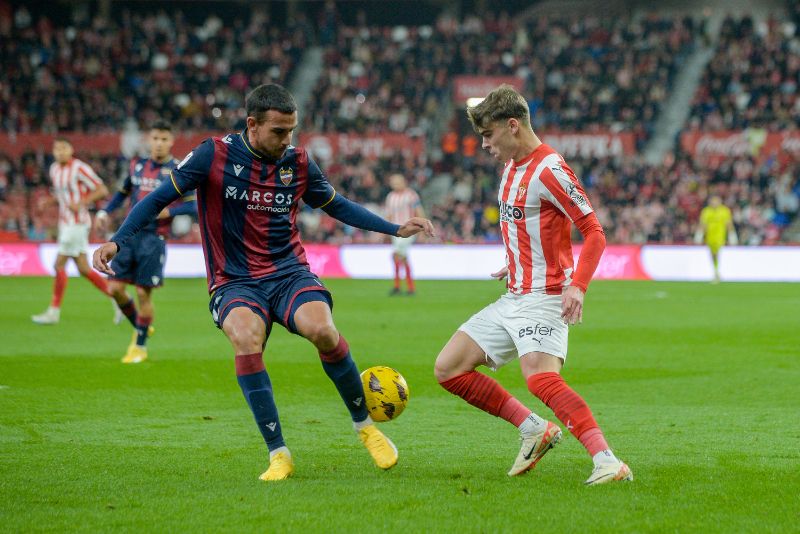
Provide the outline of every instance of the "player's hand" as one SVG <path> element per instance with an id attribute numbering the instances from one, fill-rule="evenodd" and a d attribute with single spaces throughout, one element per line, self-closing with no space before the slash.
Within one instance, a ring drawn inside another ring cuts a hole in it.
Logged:
<path id="1" fill-rule="evenodd" d="M 98 211 L 95 217 L 95 227 L 99 232 L 104 232 L 108 229 L 109 218 L 106 212 L 101 210 L 102 211 Z"/>
<path id="2" fill-rule="evenodd" d="M 561 316 L 565 323 L 569 325 L 576 324 L 582 322 L 582 313 L 584 297 L 583 291 L 579 288 L 575 286 L 568 286 L 562 295 L 562 312 Z"/>
<path id="3" fill-rule="evenodd" d="M 428 219 L 420 217 L 413 217 L 400 227 L 397 233 L 398 236 L 404 238 L 412 236 L 424 231 L 427 236 L 432 237 L 435 235 L 433 226 L 431 221 Z"/>
<path id="4" fill-rule="evenodd" d="M 68 205 L 68 209 L 74 213 L 77 214 L 79 213 L 83 206 L 83 202 L 73 202 Z"/>
<path id="5" fill-rule="evenodd" d="M 114 275 L 114 271 L 110 267 L 110 262 L 117 253 L 118 251 L 116 242 L 106 242 L 97 249 L 95 251 L 93 255 L 93 267 L 98 271 L 105 274 Z"/>
<path id="6" fill-rule="evenodd" d="M 170 217 L 170 213 L 168 208 L 165 208 L 158 214 L 157 219 L 165 219 Z"/>
<path id="7" fill-rule="evenodd" d="M 504 267 L 499 270 L 499 271 L 492 273 L 491 272 L 491 277 L 501 281 L 507 279 L 509 271 L 508 267 L 504 265 Z"/>

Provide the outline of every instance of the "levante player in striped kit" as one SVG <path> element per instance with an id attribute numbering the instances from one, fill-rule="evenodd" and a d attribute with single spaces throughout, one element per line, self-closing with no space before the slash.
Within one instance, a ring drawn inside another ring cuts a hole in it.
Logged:
<path id="1" fill-rule="evenodd" d="M 49 170 L 53 194 L 58 203 L 59 211 L 58 238 L 58 253 L 55 264 L 55 277 L 51 303 L 45 312 L 31 317 L 32 321 L 38 324 L 47 325 L 59 323 L 61 305 L 66 289 L 68 278 L 65 265 L 70 258 L 74 261 L 80 274 L 87 279 L 104 294 L 109 295 L 106 280 L 98 273 L 92 270 L 87 260 L 88 240 L 91 227 L 91 218 L 87 208 L 97 201 L 108 195 L 108 189 L 89 165 L 73 156 L 75 150 L 67 138 L 57 138 L 53 144 L 53 155 L 55 160 Z"/>
<path id="2" fill-rule="evenodd" d="M 332 380 L 349 411 L 358 435 L 379 468 L 388 469 L 397 463 L 397 448 L 369 419 L 359 373 L 347 343 L 332 321 L 332 296 L 310 270 L 295 221 L 301 199 L 313 208 L 320 208 L 333 217 L 358 228 L 407 237 L 423 231 L 433 235 L 431 221 L 415 217 L 400 225 L 391 223 L 337 194 L 306 150 L 289 144 L 297 124 L 296 104 L 290 93 L 280 85 L 268 84 L 255 88 L 246 99 L 247 127 L 243 132 L 208 139 L 188 154 L 173 171 L 170 180 L 137 204 L 115 235 L 95 252 L 94 263 L 101 271 L 113 275 L 108 263 L 136 232 L 155 218 L 162 209 L 190 190 L 197 189 L 198 213 L 206 262 L 212 319 L 233 344 L 238 382 L 270 452 L 270 466 L 259 478 L 268 482 L 288 478 L 294 471 L 294 462 L 283 438 L 270 380 L 261 357 L 274 321 L 312 342 L 317 349 L 325 371 Z"/>
<path id="3" fill-rule="evenodd" d="M 524 98 L 510 86 L 504 85 L 494 90 L 478 105 L 468 108 L 469 119 L 482 139 L 482 147 L 505 164 L 498 196 L 501 215 L 501 228 L 506 251 L 506 266 L 493 276 L 507 280 L 508 291 L 502 297 L 473 316 L 461 326 L 438 355 L 434 374 L 444 388 L 482 410 L 506 420 L 519 428 L 522 446 L 508 475 L 515 476 L 532 469 L 548 450 L 560 441 L 562 432 L 558 426 L 537 416 L 492 378 L 475 370 L 482 365 L 494 370 L 517 358 L 530 392 L 552 409 L 556 416 L 585 447 L 593 459 L 594 469 L 585 483 L 589 485 L 633 479 L 631 470 L 612 453 L 585 400 L 565 383 L 560 374 L 567 352 L 568 325 L 581 322 L 584 295 L 605 247 L 604 233 L 579 182 L 560 154 L 539 140 L 532 129 L 528 107 Z M 570 232 L 573 222 L 584 237 L 584 245 L 576 269 L 573 265 Z"/>
<path id="4" fill-rule="evenodd" d="M 193 215 L 197 212 L 194 192 L 190 191 L 177 201 L 160 212 L 157 220 L 151 222 L 134 237 L 128 247 L 115 257 L 111 267 L 116 273 L 110 278 L 109 290 L 120 310 L 134 328 L 132 339 L 121 361 L 127 364 L 139 363 L 147 359 L 147 339 L 154 329 L 151 325 L 154 315 L 154 308 L 151 296 L 153 289 L 163 286 L 166 255 L 165 239 L 169 236 L 172 219 L 178 215 Z M 134 158 L 130 164 L 129 174 L 125 179 L 120 190 L 116 192 L 104 209 L 97 212 L 96 226 L 104 232 L 107 228 L 109 219 L 108 214 L 121 207 L 127 201 L 132 209 L 138 202 L 165 182 L 171 181 L 170 175 L 179 162 L 170 153 L 175 140 L 170 124 L 163 120 L 156 120 L 149 131 L 150 157 L 146 159 Z M 135 284 L 138 308 L 126 290 L 128 284 Z"/>

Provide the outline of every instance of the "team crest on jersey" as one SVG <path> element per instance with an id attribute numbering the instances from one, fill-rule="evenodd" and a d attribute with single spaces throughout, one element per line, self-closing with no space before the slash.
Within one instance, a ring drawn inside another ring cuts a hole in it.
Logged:
<path id="1" fill-rule="evenodd" d="M 281 182 L 285 185 L 289 185 L 293 178 L 293 172 L 292 168 L 281 167 L 279 170 L 279 175 Z"/>
<path id="2" fill-rule="evenodd" d="M 523 185 L 521 186 L 520 186 L 516 197 L 518 201 L 521 201 L 525 199 L 527 192 L 527 187 Z"/>

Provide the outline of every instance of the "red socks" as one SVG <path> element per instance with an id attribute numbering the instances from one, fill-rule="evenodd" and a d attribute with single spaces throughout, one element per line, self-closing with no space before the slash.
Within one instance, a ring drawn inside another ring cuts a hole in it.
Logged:
<path id="1" fill-rule="evenodd" d="M 395 272 L 394 281 L 394 289 L 399 290 L 400 288 L 400 271 L 401 261 L 396 258 L 394 258 L 394 268 Z"/>
<path id="2" fill-rule="evenodd" d="M 533 374 L 527 379 L 528 389 L 545 404 L 552 409 L 558 419 L 565 425 L 568 430 L 580 440 L 591 456 L 609 448 L 586 402 L 573 390 L 567 385 L 559 373 L 553 372 Z"/>
<path id="3" fill-rule="evenodd" d="M 251 375 L 265 370 L 262 354 L 260 353 L 252 353 L 254 354 L 238 355 L 235 356 L 235 363 L 236 375 L 239 376 Z"/>
<path id="4" fill-rule="evenodd" d="M 407 259 L 403 259 L 403 264 L 405 269 L 406 275 L 407 290 L 412 293 L 415 291 L 414 282 L 412 276 L 410 266 Z"/>
<path id="5" fill-rule="evenodd" d="M 516 426 L 520 425 L 531 412 L 508 392 L 495 380 L 488 376 L 476 371 L 470 371 L 440 383 L 446 390 L 462 398 L 470 404 L 495 416 L 503 418 Z"/>
<path id="6" fill-rule="evenodd" d="M 109 292 L 107 284 L 107 280 L 103 277 L 96 271 L 90 269 L 86 277 L 91 283 L 106 295 L 111 296 Z"/>
<path id="7" fill-rule="evenodd" d="M 400 290 L 401 278 L 401 268 L 405 270 L 405 277 L 408 291 L 412 293 L 415 291 L 415 287 L 411 272 L 410 266 L 407 258 L 401 259 L 394 257 L 394 287 L 396 290 Z"/>
<path id="8" fill-rule="evenodd" d="M 61 303 L 64 295 L 68 279 L 68 277 L 65 269 L 56 269 L 51 306 L 54 308 L 60 308 Z"/>

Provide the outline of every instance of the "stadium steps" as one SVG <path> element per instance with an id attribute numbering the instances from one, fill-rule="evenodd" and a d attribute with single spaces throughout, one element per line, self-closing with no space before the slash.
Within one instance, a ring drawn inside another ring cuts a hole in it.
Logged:
<path id="1" fill-rule="evenodd" d="M 656 165 L 662 162 L 665 154 L 669 151 L 674 149 L 679 133 L 687 122 L 690 116 L 692 100 L 702 79 L 705 68 L 714 55 L 716 48 L 712 45 L 705 45 L 698 39 L 699 46 L 683 60 L 683 67 L 679 70 L 672 88 L 656 120 L 653 135 L 644 150 L 644 158 L 648 163 Z M 711 25 L 712 39 L 716 42 L 722 17 L 720 15 L 718 23 Z"/>
<path id="2" fill-rule="evenodd" d="M 317 82 L 323 72 L 323 48 L 318 46 L 314 46 L 308 48 L 304 53 L 289 84 L 289 88 L 295 99 L 298 109 L 298 120 L 302 122 L 302 114 L 307 108 L 313 89 L 317 86 Z"/>

